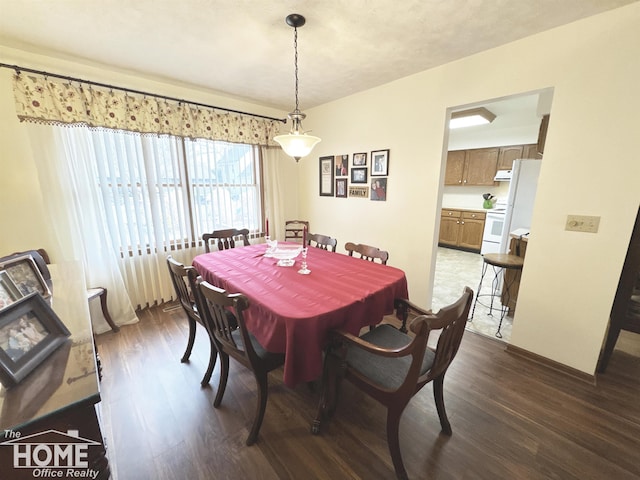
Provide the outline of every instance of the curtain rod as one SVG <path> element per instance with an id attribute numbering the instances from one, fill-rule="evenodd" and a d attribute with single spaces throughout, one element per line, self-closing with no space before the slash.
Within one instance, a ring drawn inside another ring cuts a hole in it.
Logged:
<path id="1" fill-rule="evenodd" d="M 12 65 L 0 63 L 1 68 L 13 69 L 19 75 L 22 71 L 32 73 L 53 77 L 69 81 L 79 82 L 85 84 L 107 88 L 157 98 L 218 110 L 265 119 L 286 123 L 287 119 L 280 119 L 263 115 L 251 113 L 225 108 L 186 100 L 127 88 L 82 79 L 23 67 L 16 65 Z"/>

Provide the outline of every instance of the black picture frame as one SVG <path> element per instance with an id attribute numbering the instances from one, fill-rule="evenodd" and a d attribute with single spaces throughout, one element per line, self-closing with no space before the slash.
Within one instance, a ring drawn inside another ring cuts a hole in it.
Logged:
<path id="1" fill-rule="evenodd" d="M 383 150 L 377 150 L 371 152 L 371 176 L 388 176 L 389 168 L 389 149 Z"/>
<path id="2" fill-rule="evenodd" d="M 2 273 L 0 280 L 8 290 L 13 290 L 17 289 L 21 297 L 30 295 L 35 292 L 39 293 L 42 297 L 47 298 L 51 297 L 51 293 L 50 289 L 31 255 L 26 254 L 24 255 L 12 256 L 10 259 L 0 263 L 0 273 Z"/>
<path id="3" fill-rule="evenodd" d="M 70 332 L 42 296 L 35 292 L 13 303 L 0 312 L 0 381 L 8 388 L 17 384 L 21 381 L 41 363 L 58 348 L 67 342 Z"/>
<path id="4" fill-rule="evenodd" d="M 334 196 L 334 156 L 325 156 L 319 158 L 319 196 Z"/>
<path id="5" fill-rule="evenodd" d="M 352 168 L 351 171 L 351 183 L 356 184 L 366 184 L 367 182 L 367 173 L 368 169 L 366 168 Z"/>
<path id="6" fill-rule="evenodd" d="M 355 167 L 365 167 L 367 164 L 367 155 L 366 151 L 361 153 L 354 153 L 352 157 L 352 166 Z"/>
<path id="7" fill-rule="evenodd" d="M 336 190 L 335 196 L 339 198 L 347 198 L 348 194 L 347 185 L 347 178 L 338 178 L 335 180 L 336 186 L 335 190 Z"/>

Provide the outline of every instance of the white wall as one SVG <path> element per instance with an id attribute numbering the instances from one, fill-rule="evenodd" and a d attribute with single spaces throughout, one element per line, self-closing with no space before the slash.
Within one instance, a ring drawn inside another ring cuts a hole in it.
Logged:
<path id="1" fill-rule="evenodd" d="M 390 250 L 390 264 L 406 270 L 412 299 L 419 304 L 430 305 L 437 238 L 439 203 L 447 141 L 444 130 L 446 108 L 553 87 L 554 91 L 552 113 L 532 224 L 535 235 L 529 243 L 512 335 L 512 344 L 590 374 L 594 373 L 620 271 L 640 201 L 637 114 L 640 108 L 640 7 L 637 3 L 559 28 L 309 110 L 306 125 L 323 139 L 310 158 L 301 161 L 301 214 L 310 220 L 313 231 L 337 237 L 341 248 L 347 240 L 377 245 Z M 390 148 L 390 172 L 386 202 L 318 196 L 318 156 L 377 150 Z M 563 231 L 567 214 L 601 215 L 600 231 L 596 235 Z"/>

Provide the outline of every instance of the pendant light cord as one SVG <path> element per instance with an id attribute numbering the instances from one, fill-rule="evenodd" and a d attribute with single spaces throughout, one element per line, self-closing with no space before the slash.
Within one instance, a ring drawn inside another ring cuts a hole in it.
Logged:
<path id="1" fill-rule="evenodd" d="M 295 75 L 295 112 L 299 112 L 298 89 L 298 85 L 299 81 L 298 76 L 298 48 L 297 37 L 298 39 L 297 27 L 294 27 L 294 49 L 295 55 L 294 53 Z"/>

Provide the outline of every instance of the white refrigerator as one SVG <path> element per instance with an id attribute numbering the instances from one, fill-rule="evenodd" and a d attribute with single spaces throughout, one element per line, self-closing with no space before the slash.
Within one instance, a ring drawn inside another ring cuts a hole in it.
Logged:
<path id="1" fill-rule="evenodd" d="M 542 161 L 533 159 L 519 159 L 514 161 L 507 199 L 507 204 L 505 218 L 500 246 L 500 253 L 507 253 L 509 248 L 509 236 L 511 232 L 517 229 L 530 230 L 533 209 L 536 193 L 538 178 Z"/>

